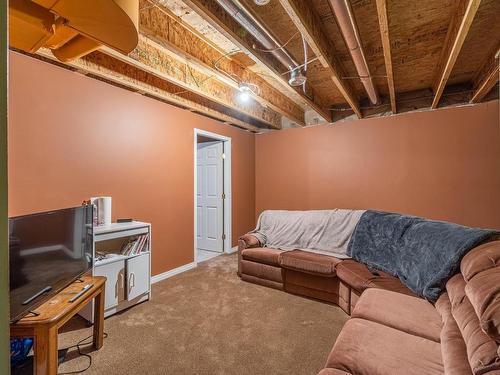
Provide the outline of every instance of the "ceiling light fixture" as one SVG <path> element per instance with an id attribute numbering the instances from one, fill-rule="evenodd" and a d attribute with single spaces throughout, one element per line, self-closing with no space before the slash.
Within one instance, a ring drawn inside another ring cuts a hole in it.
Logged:
<path id="1" fill-rule="evenodd" d="M 302 86 L 305 82 L 306 82 L 307 78 L 304 74 L 302 69 L 300 68 L 295 68 L 295 69 L 291 71 L 291 75 L 289 80 L 289 84 L 294 87 Z"/>
<path id="2" fill-rule="evenodd" d="M 264 6 L 268 4 L 269 4 L 270 0 L 254 0 L 254 3 L 259 6 Z"/>
<path id="3" fill-rule="evenodd" d="M 240 101 L 244 102 L 248 102 L 250 98 L 251 94 L 255 94 L 251 87 L 251 84 L 243 82 L 240 82 L 238 86 L 239 93 L 238 97 Z"/>

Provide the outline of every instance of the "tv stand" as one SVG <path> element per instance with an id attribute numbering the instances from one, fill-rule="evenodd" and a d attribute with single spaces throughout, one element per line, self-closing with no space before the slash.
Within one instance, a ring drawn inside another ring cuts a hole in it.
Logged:
<path id="1" fill-rule="evenodd" d="M 34 374 L 56 375 L 58 366 L 58 329 L 62 326 L 90 302 L 95 300 L 94 318 L 93 343 L 95 349 L 99 349 L 103 346 L 104 332 L 104 293 L 106 278 L 87 276 L 83 278 L 85 282 L 94 286 L 72 304 L 69 300 L 82 290 L 80 282 L 75 282 L 65 288 L 39 307 L 33 316 L 26 316 L 10 326 L 10 337 L 34 337 Z"/>

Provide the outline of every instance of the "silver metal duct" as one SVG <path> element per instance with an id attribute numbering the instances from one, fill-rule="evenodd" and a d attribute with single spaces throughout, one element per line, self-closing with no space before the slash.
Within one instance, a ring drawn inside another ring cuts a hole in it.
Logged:
<path id="1" fill-rule="evenodd" d="M 269 34 L 266 30 L 245 8 L 238 0 L 216 0 L 219 5 L 228 13 L 244 28 L 265 48 L 271 50 L 271 53 L 286 67 L 290 70 L 296 69 L 299 65 L 288 53 L 287 51 L 282 48 L 275 48 L 280 46 L 279 42 Z"/>
<path id="2" fill-rule="evenodd" d="M 356 68 L 358 74 L 372 104 L 377 104 L 379 100 L 377 91 L 372 79 L 362 46 L 359 34 L 349 0 L 329 0 L 333 11 L 336 17 L 340 30 L 343 35 Z"/>

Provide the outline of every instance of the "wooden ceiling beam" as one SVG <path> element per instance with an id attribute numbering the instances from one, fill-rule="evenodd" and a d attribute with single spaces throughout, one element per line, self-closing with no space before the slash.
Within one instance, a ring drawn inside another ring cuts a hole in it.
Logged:
<path id="1" fill-rule="evenodd" d="M 355 95 L 352 86 L 348 81 L 341 79 L 344 75 L 344 70 L 334 53 L 334 48 L 323 28 L 320 17 L 314 11 L 310 2 L 301 0 L 279 0 L 281 4 L 290 17 L 297 28 L 302 34 L 313 51 L 319 59 L 322 65 L 330 71 L 331 77 L 337 88 L 356 115 L 361 119 L 362 116 L 358 100 Z"/>
<path id="2" fill-rule="evenodd" d="M 491 90 L 496 84 L 499 80 L 499 54 L 500 52 L 497 47 L 488 57 L 485 62 L 476 74 L 473 83 L 473 93 L 471 98 L 470 103 L 477 103 L 481 101 Z"/>
<path id="3" fill-rule="evenodd" d="M 117 60 L 100 52 L 96 52 L 78 59 L 62 64 L 56 59 L 48 49 L 42 48 L 36 54 L 55 63 L 60 64 L 75 70 L 80 73 L 99 78 L 106 81 L 131 90 L 189 110 L 209 117 L 228 124 L 232 124 L 241 128 L 254 132 L 258 132 L 262 128 L 227 113 L 228 111 L 220 106 L 210 101 L 191 92 L 186 92 L 181 96 L 177 93 L 181 88 L 160 79 L 141 70 Z"/>
<path id="4" fill-rule="evenodd" d="M 445 87 L 467 36 L 473 21 L 482 0 L 459 0 L 455 14 L 450 22 L 441 59 L 437 67 L 437 74 L 433 85 L 434 97 L 431 107 L 433 109 L 437 108 Z"/>
<path id="5" fill-rule="evenodd" d="M 376 0 L 377 10 L 384 55 L 385 65 L 387 77 L 387 82 L 389 90 L 390 96 L 391 109 L 393 114 L 397 113 L 396 98 L 392 63 L 392 59 L 390 38 L 388 17 L 387 4 L 387 0 Z"/>
<path id="6" fill-rule="evenodd" d="M 265 68 L 267 74 L 282 84 L 290 93 L 301 98 L 303 104 L 309 106 L 328 122 L 332 122 L 332 114 L 330 108 L 331 104 L 315 92 L 314 88 L 308 87 L 307 93 L 303 92 L 302 88 L 292 87 L 287 83 L 287 75 L 283 74 L 286 69 L 272 54 L 266 53 L 253 48 L 254 44 L 259 45 L 259 43 L 226 12 L 214 0 L 182 0 L 187 5 L 202 17 L 213 27 L 226 37 L 242 51 L 251 57 L 256 63 Z"/>
<path id="7" fill-rule="evenodd" d="M 238 83 L 243 82 L 251 84 L 258 88 L 258 92 L 253 96 L 260 104 L 268 107 L 288 118 L 299 125 L 305 125 L 304 110 L 289 98 L 256 74 L 244 68 L 238 63 L 201 39 L 188 28 L 174 15 L 167 9 L 158 4 L 157 6 L 141 7 L 139 29 L 146 37 L 158 43 L 163 48 L 196 65 L 197 68 L 216 76 L 216 78 L 230 85 L 234 88 L 238 88 Z"/>
<path id="8" fill-rule="evenodd" d="M 256 120 L 265 123 L 270 127 L 276 129 L 281 129 L 281 115 L 269 108 L 264 107 L 251 98 L 247 104 L 238 99 L 239 90 L 215 79 L 213 74 L 208 74 L 198 69 L 188 61 L 181 59 L 174 54 L 166 52 L 156 43 L 141 35 L 137 47 L 127 56 L 107 47 L 102 47 L 100 51 L 114 58 L 176 85 L 222 105 L 236 110 L 246 116 L 252 117 Z"/>

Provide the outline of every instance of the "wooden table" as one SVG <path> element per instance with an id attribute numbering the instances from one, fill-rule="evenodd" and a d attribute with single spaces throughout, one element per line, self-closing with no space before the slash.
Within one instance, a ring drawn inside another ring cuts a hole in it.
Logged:
<path id="1" fill-rule="evenodd" d="M 58 329 L 95 298 L 93 337 L 93 344 L 96 349 L 100 349 L 103 345 L 104 323 L 105 283 L 107 278 L 101 277 L 83 276 L 80 281 L 76 281 L 60 292 L 35 310 L 39 315 L 35 316 L 30 314 L 10 326 L 10 337 L 34 337 L 34 375 L 56 375 L 58 366 Z M 93 284 L 92 288 L 72 303 L 68 301 L 87 284 Z"/>

